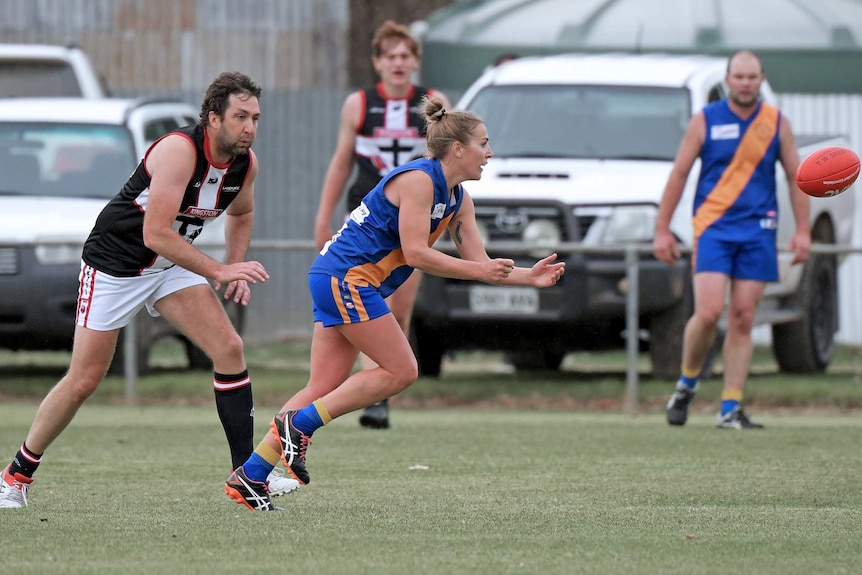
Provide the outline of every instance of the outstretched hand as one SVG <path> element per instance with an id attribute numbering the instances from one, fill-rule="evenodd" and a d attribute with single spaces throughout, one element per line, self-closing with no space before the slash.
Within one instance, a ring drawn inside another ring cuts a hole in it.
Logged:
<path id="1" fill-rule="evenodd" d="M 214 290 L 219 291 L 223 285 L 228 285 L 224 295 L 224 299 L 230 299 L 232 295 L 235 302 L 246 306 L 250 298 L 250 292 L 249 283 L 265 282 L 270 277 L 261 263 L 254 261 L 249 261 L 223 265 L 214 279 Z"/>
<path id="2" fill-rule="evenodd" d="M 534 264 L 530 272 L 530 277 L 536 287 L 548 287 L 556 284 L 565 272 L 565 262 L 554 262 L 558 257 L 556 253 L 552 254 Z"/>

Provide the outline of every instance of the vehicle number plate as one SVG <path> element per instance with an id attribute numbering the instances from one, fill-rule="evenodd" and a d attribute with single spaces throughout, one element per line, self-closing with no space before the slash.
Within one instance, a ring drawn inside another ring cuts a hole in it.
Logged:
<path id="1" fill-rule="evenodd" d="M 537 288 L 523 287 L 507 287 L 473 286 L 470 290 L 470 310 L 475 313 L 496 313 L 503 312 L 508 313 L 529 314 L 539 311 L 539 297 Z"/>

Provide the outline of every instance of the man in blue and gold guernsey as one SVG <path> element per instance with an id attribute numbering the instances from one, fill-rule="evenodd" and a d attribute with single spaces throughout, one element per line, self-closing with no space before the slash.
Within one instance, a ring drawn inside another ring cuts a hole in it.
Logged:
<path id="1" fill-rule="evenodd" d="M 692 118 L 682 141 L 664 192 L 656 224 L 654 251 L 655 257 L 671 266 L 680 255 L 675 239 L 669 228 L 671 217 L 679 202 L 690 171 L 697 158 L 702 162 L 694 201 L 692 266 L 694 275 L 695 310 L 685 327 L 680 378 L 666 408 L 667 422 L 672 425 L 685 425 L 705 357 L 713 343 L 729 287 L 726 339 L 723 346 L 724 383 L 716 427 L 730 429 L 756 429 L 764 427 L 750 420 L 742 408 L 743 392 L 752 356 L 751 332 L 757 306 L 767 283 L 778 279 L 776 162 L 780 162 L 787 176 L 796 228 L 788 248 L 794 252 L 793 264 L 805 262 L 810 252 L 809 199 L 796 185 L 794 178 L 799 159 L 790 123 L 778 109 L 761 101 L 759 95 L 764 76 L 760 59 L 751 51 L 739 51 L 729 58 L 726 78 L 729 94 L 727 98 L 710 104 Z"/>
<path id="2" fill-rule="evenodd" d="M 422 110 L 427 126 L 427 157 L 413 160 L 391 171 L 365 197 L 342 228 L 326 243 L 309 270 L 309 284 L 314 306 L 314 325 L 309 383 L 286 402 L 271 424 L 272 433 L 268 433 L 245 464 L 235 470 L 226 481 L 225 492 L 231 498 L 253 510 L 274 510 L 265 479 L 279 461 L 302 485 L 310 482 L 305 455 L 312 433 L 335 418 L 391 397 L 411 385 L 418 378 L 417 362 L 404 333 L 383 299 L 409 278 L 414 269 L 439 276 L 502 285 L 548 287 L 556 284 L 566 268 L 553 253 L 529 268 L 515 266 L 513 259 L 489 258 L 478 231 L 473 203 L 461 183 L 478 179 L 492 153 L 486 128 L 479 118 L 467 111 L 446 111 L 442 99 L 429 94 L 423 101 Z M 431 247 L 444 230 L 448 230 L 462 258 L 445 254 Z M 360 351 L 377 365 L 350 375 Z"/>

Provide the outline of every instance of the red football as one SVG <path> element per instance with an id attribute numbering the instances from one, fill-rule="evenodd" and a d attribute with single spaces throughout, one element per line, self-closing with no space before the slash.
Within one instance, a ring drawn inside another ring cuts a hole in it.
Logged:
<path id="1" fill-rule="evenodd" d="M 796 171 L 796 182 L 800 189 L 807 194 L 814 197 L 829 197 L 837 195 L 847 190 L 856 180 L 860 172 L 860 158 L 853 150 L 840 146 L 830 146 L 816 151 L 803 160 Z"/>

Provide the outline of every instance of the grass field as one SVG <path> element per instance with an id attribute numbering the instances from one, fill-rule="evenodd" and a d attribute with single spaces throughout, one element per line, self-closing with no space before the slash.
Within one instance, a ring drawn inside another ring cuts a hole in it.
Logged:
<path id="1" fill-rule="evenodd" d="M 227 465 L 226 447 L 214 410 L 206 406 L 131 406 L 87 405 L 51 449 L 33 487 L 28 510 L 2 510 L 1 570 L 10 573 L 260 573 L 277 570 L 298 573 L 729 573 L 855 573 L 862 564 L 859 529 L 862 524 L 862 491 L 860 487 L 862 420 L 856 415 L 765 415 L 766 431 L 745 433 L 714 430 L 712 416 L 696 415 L 685 429 L 670 428 L 658 417 L 604 413 L 522 410 L 433 409 L 401 411 L 391 432 L 363 431 L 348 417 L 317 433 L 308 460 L 313 482 L 294 494 L 276 500 L 286 512 L 252 513 L 228 500 L 221 491 Z M 35 405 L 5 402 L 0 408 L 0 450 L 12 453 L 29 425 Z"/>
<path id="2" fill-rule="evenodd" d="M 222 491 L 229 464 L 226 444 L 213 405 L 208 373 L 165 368 L 139 382 L 139 405 L 124 406 L 123 378 L 109 378 L 50 449 L 36 477 L 28 510 L 0 510 L 0 573 L 267 573 L 491 573 L 760 574 L 859 573 L 862 557 L 859 536 L 862 519 L 862 416 L 858 353 L 847 349 L 827 374 L 807 378 L 779 376 L 760 355 L 747 394 L 756 419 L 768 425 L 764 431 L 738 432 L 713 428 L 720 380 L 707 380 L 686 428 L 667 427 L 660 409 L 670 390 L 669 382 L 642 381 L 640 413 L 633 416 L 619 410 L 625 383 L 618 356 L 574 357 L 581 371 L 528 375 L 509 373 L 483 355 L 450 365 L 440 380 L 421 380 L 394 402 L 394 430 L 364 431 L 350 415 L 317 432 L 307 458 L 313 482 L 296 493 L 276 500 L 285 512 L 253 513 L 228 500 Z M 10 457 L 25 436 L 39 400 L 65 366 L 63 357 L 0 355 L 0 459 Z M 307 353 L 300 347 L 250 349 L 249 358 L 256 390 L 259 436 L 264 433 L 276 405 L 305 382 Z"/>

